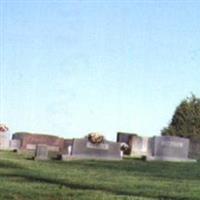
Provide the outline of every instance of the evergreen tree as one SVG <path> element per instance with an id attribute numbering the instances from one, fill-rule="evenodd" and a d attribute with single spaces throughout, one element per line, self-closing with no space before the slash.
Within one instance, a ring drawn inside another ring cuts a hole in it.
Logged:
<path id="1" fill-rule="evenodd" d="M 189 138 L 196 138 L 200 139 L 200 99 L 198 98 L 194 95 L 191 96 L 191 97 L 184 99 L 176 109 L 171 121 L 168 127 L 164 128 L 161 132 L 162 135 L 167 135 L 184 137 Z"/>

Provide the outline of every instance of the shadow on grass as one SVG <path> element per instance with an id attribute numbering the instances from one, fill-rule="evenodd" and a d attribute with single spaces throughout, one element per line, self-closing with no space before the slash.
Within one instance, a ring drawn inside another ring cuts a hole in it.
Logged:
<path id="1" fill-rule="evenodd" d="M 40 176 L 33 174 L 29 171 L 25 172 L 16 174 L 15 173 L 5 174 L 0 174 L 1 177 L 5 177 L 13 179 L 14 178 L 20 178 L 25 180 L 29 182 L 36 182 L 50 184 L 56 185 L 61 188 L 63 187 L 67 187 L 76 190 L 87 190 L 100 191 L 110 193 L 114 195 L 121 195 L 129 197 L 131 196 L 133 197 L 135 196 L 149 198 L 157 198 L 160 200 L 191 200 L 191 198 L 184 197 L 176 197 L 168 195 L 168 196 L 163 195 L 149 194 L 146 193 L 141 191 L 137 191 L 133 192 L 121 190 L 118 188 L 107 188 L 103 186 L 99 186 L 92 184 L 89 185 L 77 183 L 73 183 L 67 182 L 63 180 L 54 179 Z M 192 200 L 198 200 L 193 198 Z"/>
<path id="2" fill-rule="evenodd" d="M 0 170 L 1 168 L 10 169 L 8 168 L 13 169 L 27 169 L 25 167 L 20 164 L 7 160 L 0 160 Z"/>
<path id="3" fill-rule="evenodd" d="M 159 178 L 174 179 L 178 179 L 185 180 L 183 179 L 192 180 L 200 180 L 200 163 L 183 163 L 161 162 L 148 162 L 136 160 L 132 161 L 128 160 L 122 161 L 124 162 L 116 161 L 98 161 L 92 160 L 88 161 L 82 160 L 80 161 L 73 161 L 67 162 L 67 165 L 80 167 L 81 166 L 82 166 L 88 169 L 101 170 L 109 170 L 118 173 L 120 170 L 120 172 L 124 172 L 131 175 L 139 175 L 153 177 Z"/>

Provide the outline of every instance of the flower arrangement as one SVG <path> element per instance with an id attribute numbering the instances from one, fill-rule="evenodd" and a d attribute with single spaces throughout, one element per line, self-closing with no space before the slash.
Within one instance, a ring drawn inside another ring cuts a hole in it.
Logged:
<path id="1" fill-rule="evenodd" d="M 129 145 L 125 143 L 122 143 L 120 144 L 121 148 L 120 146 L 121 151 L 125 152 L 123 153 L 125 154 L 129 154 L 130 153 L 130 149 Z"/>
<path id="2" fill-rule="evenodd" d="M 102 134 L 94 132 L 95 133 L 89 133 L 88 135 L 88 139 L 91 143 L 95 144 L 99 144 L 104 142 L 104 136 Z"/>
<path id="3" fill-rule="evenodd" d="M 7 126 L 4 124 L 0 124 L 0 132 L 7 132 L 9 130 Z"/>

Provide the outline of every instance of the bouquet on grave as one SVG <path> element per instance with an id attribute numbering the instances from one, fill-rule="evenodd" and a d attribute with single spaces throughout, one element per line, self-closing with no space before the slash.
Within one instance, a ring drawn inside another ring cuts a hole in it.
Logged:
<path id="1" fill-rule="evenodd" d="M 123 153 L 125 154 L 129 154 L 130 150 L 130 146 L 129 145 L 125 143 L 121 143 L 120 146 L 121 151 L 125 152 Z"/>
<path id="2" fill-rule="evenodd" d="M 9 130 L 7 126 L 4 124 L 0 124 L 0 132 L 7 132 Z"/>
<path id="3" fill-rule="evenodd" d="M 124 143 L 120 143 L 120 148 L 123 152 L 124 151 L 128 150 L 129 146 L 128 144 Z"/>
<path id="4" fill-rule="evenodd" d="M 88 135 L 88 139 L 91 143 L 95 144 L 99 144 L 104 142 L 105 139 L 103 135 L 99 133 L 95 132 L 93 133 L 89 133 Z"/>

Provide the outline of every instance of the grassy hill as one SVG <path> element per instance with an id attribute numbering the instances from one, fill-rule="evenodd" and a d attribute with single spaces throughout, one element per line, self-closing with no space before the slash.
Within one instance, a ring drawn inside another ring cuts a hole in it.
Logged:
<path id="1" fill-rule="evenodd" d="M 200 200 L 200 162 L 196 163 L 180 163 L 158 162 L 147 162 L 136 160 L 112 161 L 72 161 L 68 162 L 56 161 L 34 161 L 12 152 L 6 152 L 0 151 L 0 199 L 8 200 L 12 199 L 19 200 L 60 200 L 64 199 L 87 200 L 118 200 L 192 200 Z"/>

